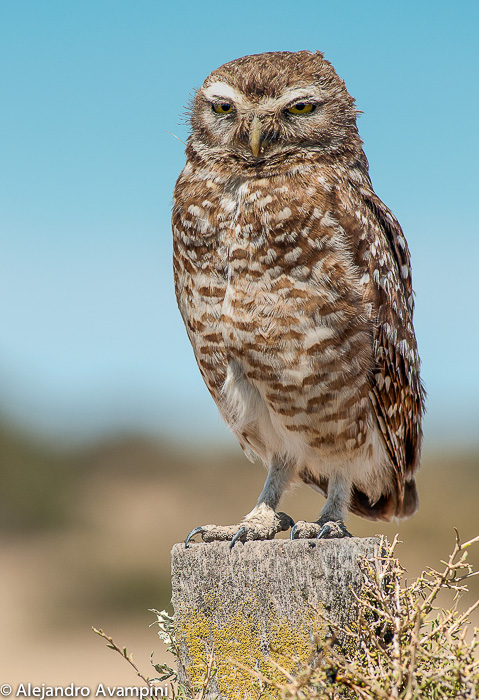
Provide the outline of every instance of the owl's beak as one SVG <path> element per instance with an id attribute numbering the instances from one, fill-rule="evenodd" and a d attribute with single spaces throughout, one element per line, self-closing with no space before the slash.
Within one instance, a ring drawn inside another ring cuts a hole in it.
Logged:
<path id="1" fill-rule="evenodd" d="M 251 125 L 249 137 L 249 144 L 252 152 L 255 157 L 257 157 L 260 151 L 261 146 L 262 124 L 259 118 L 255 115 L 253 118 Z"/>

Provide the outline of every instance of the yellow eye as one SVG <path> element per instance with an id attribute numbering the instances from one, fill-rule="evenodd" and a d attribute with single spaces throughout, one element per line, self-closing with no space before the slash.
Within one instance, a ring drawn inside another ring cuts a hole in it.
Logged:
<path id="1" fill-rule="evenodd" d="M 287 109 L 287 112 L 293 114 L 297 115 L 301 115 L 311 113 L 315 109 L 315 105 L 311 103 L 299 102 L 292 106 Z"/>
<path id="2" fill-rule="evenodd" d="M 232 112 L 233 108 L 232 104 L 225 102 L 221 103 L 211 105 L 213 106 L 213 111 L 218 114 L 227 114 Z"/>

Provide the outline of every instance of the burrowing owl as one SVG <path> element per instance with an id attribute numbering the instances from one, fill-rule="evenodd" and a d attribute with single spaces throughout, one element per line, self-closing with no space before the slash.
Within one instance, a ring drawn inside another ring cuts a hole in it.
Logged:
<path id="1" fill-rule="evenodd" d="M 288 516 L 275 510 L 285 489 L 294 481 L 303 481 L 328 497 L 317 522 L 299 521 L 292 529 L 292 537 L 348 537 L 344 522 L 348 510 L 377 521 L 412 515 L 418 506 L 414 474 L 418 464 L 424 395 L 419 376 L 419 360 L 412 322 L 413 298 L 409 250 L 399 223 L 374 192 L 357 128 L 354 102 L 341 79 L 319 51 L 265 53 L 236 59 L 211 72 L 193 99 L 186 165 L 175 186 L 173 215 L 175 284 L 178 303 L 201 373 L 221 413 L 249 457 L 260 457 L 269 472 L 256 506 L 238 525 L 223 527 L 212 525 L 196 528 L 187 538 L 200 531 L 204 541 L 267 539 L 293 525 Z"/>

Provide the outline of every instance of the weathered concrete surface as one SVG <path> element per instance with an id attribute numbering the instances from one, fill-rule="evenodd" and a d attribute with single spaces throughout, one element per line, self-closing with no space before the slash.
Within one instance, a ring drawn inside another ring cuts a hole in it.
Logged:
<path id="1" fill-rule="evenodd" d="M 299 662 L 306 662 L 312 652 L 312 634 L 327 637 L 330 631 L 321 614 L 342 625 L 353 619 L 354 601 L 352 590 L 359 590 L 363 579 L 357 560 L 363 556 L 372 557 L 377 552 L 379 540 L 375 538 L 348 538 L 339 540 L 279 540 L 239 543 L 230 551 L 228 542 L 192 544 L 187 550 L 183 544 L 174 545 L 172 552 L 172 600 L 174 611 L 176 635 L 180 649 L 179 680 L 192 698 L 201 687 L 205 676 L 207 663 L 214 647 L 216 673 L 204 697 L 233 700 L 251 700 L 261 695 L 262 699 L 279 697 L 277 689 L 264 686 L 250 674 L 233 663 L 232 659 L 284 683 L 285 678 L 267 659 L 272 658 L 293 674 Z"/>

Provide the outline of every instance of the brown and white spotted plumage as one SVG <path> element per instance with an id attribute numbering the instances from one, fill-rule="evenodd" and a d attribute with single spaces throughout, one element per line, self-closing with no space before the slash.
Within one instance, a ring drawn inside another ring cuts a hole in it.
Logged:
<path id="1" fill-rule="evenodd" d="M 348 535 L 343 522 L 348 509 L 371 520 L 410 516 L 418 506 L 414 477 L 420 452 L 423 397 L 412 317 L 413 305 L 409 251 L 399 223 L 374 193 L 356 124 L 356 109 L 346 87 L 322 54 L 303 51 L 249 55 L 220 67 L 209 76 L 194 97 L 186 165 L 175 187 L 173 216 L 175 285 L 178 303 L 202 375 L 222 415 L 249 457 L 260 457 L 270 472 L 255 509 L 241 522 L 240 539 L 268 538 L 290 525 L 289 517 L 274 512 L 282 493 L 294 481 L 302 480 L 328 497 L 320 517 L 315 523 L 300 522 L 294 529 L 295 537 Z M 240 526 L 206 526 L 200 529 L 204 540 L 231 539 Z"/>

